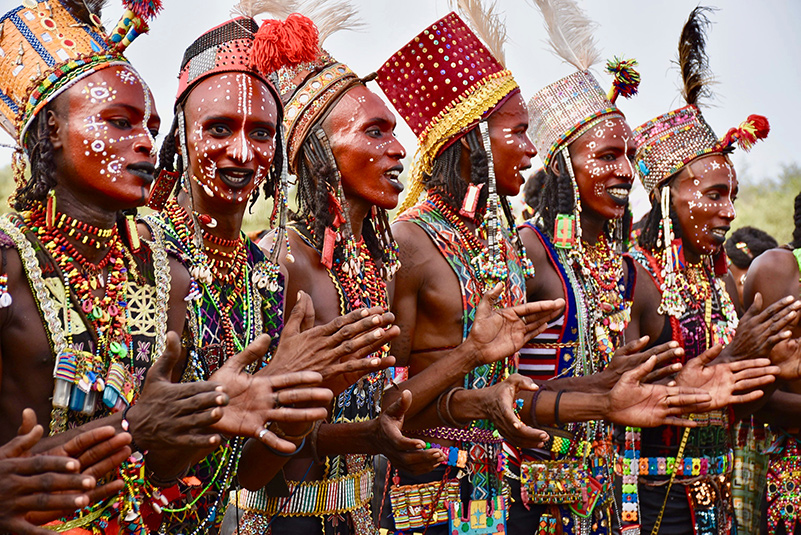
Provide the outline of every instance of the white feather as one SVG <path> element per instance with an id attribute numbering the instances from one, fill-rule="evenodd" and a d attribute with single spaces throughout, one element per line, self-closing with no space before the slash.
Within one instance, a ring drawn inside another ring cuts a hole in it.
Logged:
<path id="1" fill-rule="evenodd" d="M 241 16 L 253 18 L 260 14 L 267 14 L 272 17 L 280 19 L 284 19 L 292 13 L 298 10 L 299 0 L 240 0 L 231 10 L 231 16 Z"/>
<path id="2" fill-rule="evenodd" d="M 580 70 L 587 70 L 594 64 L 600 61 L 601 55 L 596 46 L 596 42 L 593 33 L 598 25 L 588 18 L 574 0 L 528 0 L 534 2 L 543 15 L 549 43 L 556 55 Z"/>
<path id="3" fill-rule="evenodd" d="M 365 27 L 364 22 L 359 19 L 355 6 L 348 0 L 301 0 L 298 4 L 296 11 L 304 15 L 313 21 L 319 31 L 319 41 L 321 48 L 326 39 L 335 32 L 343 30 L 358 30 Z"/>
<path id="4" fill-rule="evenodd" d="M 504 47 L 507 40 L 507 33 L 504 19 L 500 15 L 497 10 L 497 0 L 490 2 L 482 2 L 482 0 L 450 0 L 452 8 L 456 8 L 465 19 L 471 28 L 485 44 L 492 54 L 501 64 L 505 65 L 505 54 Z"/>

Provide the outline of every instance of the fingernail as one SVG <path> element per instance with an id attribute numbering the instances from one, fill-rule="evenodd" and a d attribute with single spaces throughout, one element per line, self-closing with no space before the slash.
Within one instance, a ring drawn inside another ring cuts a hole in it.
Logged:
<path id="1" fill-rule="evenodd" d="M 360 314 L 362 317 L 366 317 L 370 314 L 369 313 L 367 309 L 362 309 L 364 310 L 361 310 Z"/>
<path id="2" fill-rule="evenodd" d="M 379 365 L 381 361 L 382 360 L 378 358 L 375 358 L 371 359 L 371 364 L 375 366 Z"/>
<path id="3" fill-rule="evenodd" d="M 75 498 L 74 502 L 76 507 L 82 508 L 88 505 L 89 501 L 88 497 L 84 496 L 80 496 L 76 498 Z"/>
<path id="4" fill-rule="evenodd" d="M 87 489 L 91 489 L 95 484 L 94 480 L 91 478 L 86 478 L 82 479 L 82 486 Z"/>
<path id="5" fill-rule="evenodd" d="M 66 467 L 68 470 L 77 470 L 79 466 L 78 462 L 73 460 L 71 460 L 67 462 Z"/>
<path id="6" fill-rule="evenodd" d="M 384 332 L 383 329 L 378 329 L 373 332 L 375 338 L 378 339 L 382 337 Z"/>

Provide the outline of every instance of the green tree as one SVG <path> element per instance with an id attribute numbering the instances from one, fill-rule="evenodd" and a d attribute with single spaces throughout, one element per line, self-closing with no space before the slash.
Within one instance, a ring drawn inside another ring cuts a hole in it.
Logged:
<path id="1" fill-rule="evenodd" d="M 801 192 L 801 166 L 794 163 L 784 166 L 778 177 L 772 180 L 765 180 L 759 183 L 745 178 L 741 181 L 738 197 L 736 203 L 737 217 L 733 224 L 733 229 L 748 226 L 756 227 L 774 236 L 780 244 L 787 243 L 791 240 L 794 226 L 793 219 L 795 197 Z"/>

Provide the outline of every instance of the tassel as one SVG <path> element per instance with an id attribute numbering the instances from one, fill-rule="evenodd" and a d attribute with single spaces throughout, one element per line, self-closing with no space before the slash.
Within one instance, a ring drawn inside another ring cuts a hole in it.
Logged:
<path id="1" fill-rule="evenodd" d="M 164 209 L 166 203 L 174 189 L 179 176 L 177 172 L 162 169 L 156 179 L 155 183 L 151 189 L 147 204 L 148 207 L 156 211 L 160 211 Z"/>
<path id="2" fill-rule="evenodd" d="M 562 249 L 572 249 L 576 242 L 575 233 L 575 216 L 571 214 L 557 214 L 554 227 L 554 247 Z"/>
<path id="3" fill-rule="evenodd" d="M 250 66 L 264 73 L 272 73 L 285 66 L 291 66 L 306 62 L 314 61 L 319 54 L 318 32 L 313 22 L 309 18 L 293 12 L 285 21 L 269 19 L 264 21 L 255 35 L 250 55 Z"/>
<path id="4" fill-rule="evenodd" d="M 162 1 L 160 0 L 124 0 L 123 5 L 138 17 L 147 20 L 154 18 L 163 8 Z"/>
<path id="5" fill-rule="evenodd" d="M 722 149 L 730 148 L 736 142 L 741 149 L 748 152 L 758 140 L 765 139 L 768 135 L 770 131 L 770 125 L 766 117 L 759 115 L 750 115 L 747 119 L 737 127 L 730 129 L 721 140 L 719 143 Z"/>
<path id="6" fill-rule="evenodd" d="M 477 185 L 470 183 L 468 187 L 460 212 L 460 214 L 472 220 L 474 220 L 480 194 L 484 184 Z"/>
<path id="7" fill-rule="evenodd" d="M 612 60 L 609 60 L 606 67 L 608 72 L 614 76 L 613 86 L 609 93 L 608 98 L 614 104 L 618 96 L 622 96 L 625 98 L 630 98 L 638 92 L 638 87 L 640 83 L 640 74 L 635 68 L 638 64 L 635 59 L 620 59 L 616 57 Z"/>
<path id="8" fill-rule="evenodd" d="M 141 246 L 140 236 L 139 236 L 137 224 L 135 217 L 136 214 L 126 214 L 125 221 L 126 230 L 130 246 L 132 252 L 138 252 Z"/>
<path id="9" fill-rule="evenodd" d="M 51 228 L 55 225 L 56 207 L 56 199 L 54 190 L 50 190 L 48 194 L 46 206 L 45 219 L 45 223 L 47 227 Z"/>

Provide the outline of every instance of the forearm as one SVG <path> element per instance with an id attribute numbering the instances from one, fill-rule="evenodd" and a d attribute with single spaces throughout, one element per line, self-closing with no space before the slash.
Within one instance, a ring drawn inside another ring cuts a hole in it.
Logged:
<path id="1" fill-rule="evenodd" d="M 378 436 L 378 419 L 366 420 L 368 421 L 331 424 L 323 424 L 319 430 L 316 443 L 317 453 L 319 457 L 349 454 L 363 454 L 374 455 L 380 453 L 377 448 Z"/>
<path id="2" fill-rule="evenodd" d="M 549 390 L 556 391 L 560 390 L 589 393 L 597 393 L 599 394 L 606 393 L 609 389 L 601 379 L 604 372 L 600 372 L 592 375 L 575 377 L 569 377 L 550 380 L 545 384 Z"/>
<path id="3" fill-rule="evenodd" d="M 769 397 L 762 408 L 754 415 L 759 421 L 773 425 L 788 428 L 796 428 L 801 427 L 801 394 L 797 394 L 780 390 L 776 390 L 772 395 L 765 393 Z"/>
<path id="4" fill-rule="evenodd" d="M 537 398 L 535 410 L 536 424 L 550 426 L 558 423 L 563 424 L 569 422 L 579 422 L 605 419 L 609 411 L 609 400 L 607 394 L 597 393 L 563 391 L 560 397 L 558 391 L 550 390 L 550 385 L 548 390 L 542 391 Z M 530 403 L 526 403 L 520 413 L 525 423 L 531 425 L 535 423 L 531 417 L 531 410 Z M 559 398 L 557 407 L 557 395 Z"/>
<path id="5" fill-rule="evenodd" d="M 402 390 L 409 390 L 412 394 L 412 405 L 406 413 L 406 419 L 413 418 L 417 413 L 437 399 L 440 394 L 454 384 L 461 384 L 466 375 L 479 364 L 477 351 L 471 342 L 466 341 L 443 357 L 399 385 L 400 389 L 390 389 L 385 392 L 383 406 L 388 406 L 396 401 Z"/>
<path id="6" fill-rule="evenodd" d="M 293 456 L 285 456 L 277 455 L 264 444 L 254 439 L 248 439 L 245 443 L 239 465 L 248 469 L 238 471 L 238 478 L 241 485 L 248 490 L 255 491 L 264 487 L 279 473 L 287 462 L 294 457 L 308 457 L 311 453 L 304 453 L 310 451 L 308 441 L 302 450 Z"/>

